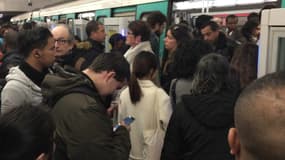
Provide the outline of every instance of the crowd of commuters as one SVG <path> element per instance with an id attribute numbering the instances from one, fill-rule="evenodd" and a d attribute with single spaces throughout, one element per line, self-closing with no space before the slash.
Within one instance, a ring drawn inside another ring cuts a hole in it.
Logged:
<path id="1" fill-rule="evenodd" d="M 282 120 L 284 105 L 283 88 L 285 84 L 285 72 L 274 73 L 257 80 L 257 66 L 260 23 L 259 13 L 251 13 L 244 25 L 238 27 L 238 17 L 230 14 L 226 19 L 225 30 L 213 16 L 205 15 L 199 16 L 193 29 L 184 21 L 179 24 L 167 25 L 167 17 L 160 12 L 152 12 L 145 21 L 136 20 L 129 23 L 126 38 L 118 33 L 112 35 L 108 41 L 112 46 L 111 53 L 105 53 L 104 45 L 106 34 L 103 23 L 93 20 L 86 25 L 87 40 L 77 41 L 68 25 L 59 24 L 50 29 L 39 26 L 35 23 L 25 23 L 19 30 L 14 26 L 3 26 L 0 31 L 3 42 L 1 50 L 4 54 L 1 60 L 0 69 L 1 112 L 0 119 L 0 159 L 11 160 L 25 159 L 34 160 L 76 160 L 81 159 L 128 160 L 213 160 L 284 159 L 282 148 L 284 133 L 282 126 Z M 113 114 L 119 123 L 115 130 L 111 115 L 118 110 L 118 115 Z M 118 108 L 111 105 L 111 97 L 117 97 Z M 124 118 L 134 117 L 133 123 L 129 124 Z M 166 36 L 163 41 L 160 36 L 166 30 Z M 160 45 L 160 41 L 164 42 L 164 49 Z"/>

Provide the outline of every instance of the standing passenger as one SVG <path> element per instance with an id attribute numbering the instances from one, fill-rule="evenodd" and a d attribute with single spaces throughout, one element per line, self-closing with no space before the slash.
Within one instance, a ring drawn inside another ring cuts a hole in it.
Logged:
<path id="1" fill-rule="evenodd" d="M 156 12 L 152 12 L 147 18 L 147 23 L 150 25 L 151 29 L 151 33 L 150 40 L 152 49 L 154 52 L 157 58 L 158 64 L 160 67 L 160 42 L 160 36 L 163 32 L 166 25 L 166 20 L 167 20 L 165 15 L 158 11 L 154 11 Z"/>
<path id="2" fill-rule="evenodd" d="M 7 75 L 9 71 L 10 68 L 20 65 L 23 61 L 23 55 L 19 53 L 18 48 L 17 40 L 18 36 L 18 32 L 17 32 L 13 30 L 9 30 L 4 36 L 4 52 L 5 50 L 4 56 L 2 60 L 2 63 L 0 67 L 0 79 L 4 79 Z"/>
<path id="3" fill-rule="evenodd" d="M 152 160 L 159 159 L 159 157 L 152 157 L 151 152 L 155 152 L 151 150 L 152 145 L 158 145 L 160 148 L 155 148 L 157 153 L 159 156 L 162 146 L 163 141 L 159 141 L 158 137 L 155 138 L 156 130 L 161 128 L 162 135 L 161 140 L 163 140 L 170 116 L 171 116 L 172 110 L 169 97 L 164 91 L 156 86 L 152 81 L 156 77 L 157 63 L 156 59 L 154 54 L 148 52 L 142 51 L 135 57 L 133 65 L 133 69 L 130 82 L 129 87 L 122 91 L 120 98 L 119 113 L 119 120 L 122 120 L 126 117 L 130 115 L 134 117 L 135 119 L 134 123 L 131 126 L 131 130 L 130 134 L 132 147 L 130 155 L 130 160 L 135 160 L 139 159 L 144 160 Z M 151 144 L 150 142 L 154 142 L 156 144 Z"/>
<path id="4" fill-rule="evenodd" d="M 82 42 L 77 45 L 78 46 L 83 46 L 87 45 L 87 47 L 82 50 L 82 56 L 77 60 L 76 64 L 76 68 L 80 70 L 83 70 L 87 68 L 99 54 L 104 53 L 104 48 L 106 47 L 102 44 L 105 40 L 106 35 L 104 26 L 101 22 L 92 20 L 93 21 L 88 22 L 86 28 L 86 33 L 88 37 L 88 38 L 87 42 Z"/>
<path id="5" fill-rule="evenodd" d="M 226 18 L 226 34 L 229 39 L 230 37 L 230 39 L 235 41 L 238 42 L 238 41 L 241 37 L 242 36 L 240 30 L 237 25 L 238 25 L 238 17 L 236 15 L 232 14 L 230 16 L 229 14 Z"/>
<path id="6" fill-rule="evenodd" d="M 240 88 L 241 89 L 245 88 L 245 87 L 257 78 L 257 74 L 258 56 L 258 47 L 256 44 L 246 42 L 248 43 L 246 43 L 242 45 L 237 48 L 231 62 L 231 69 L 233 78 L 237 81 Z"/>
<path id="7" fill-rule="evenodd" d="M 278 72 L 276 73 L 269 74 L 255 81 L 243 90 L 236 103 L 234 115 L 235 119 L 235 128 L 230 129 L 228 137 L 230 148 L 231 148 L 230 153 L 234 155 L 237 160 L 284 160 L 285 158 L 284 146 L 285 142 L 285 129 L 284 125 L 285 119 L 285 111 L 285 72 Z"/>
<path id="8" fill-rule="evenodd" d="M 151 45 L 149 40 L 150 38 L 150 29 L 146 23 L 147 22 L 137 20 L 132 22 L 128 25 L 128 32 L 126 42 L 126 44 L 130 45 L 130 47 L 124 55 L 131 67 L 131 71 L 132 70 L 132 66 L 136 55 L 142 51 L 147 51 L 152 53 L 153 55 L 153 50 L 151 49 Z"/>
<path id="9" fill-rule="evenodd" d="M 220 54 L 224 56 L 230 61 L 233 55 L 234 51 L 235 48 L 237 44 L 232 40 L 226 37 L 226 35 L 220 31 L 219 27 L 217 23 L 212 21 L 210 21 L 202 25 L 201 30 L 200 30 L 203 36 L 204 40 L 210 43 L 211 44 L 214 51 L 216 53 Z"/>
<path id="10" fill-rule="evenodd" d="M 126 83 L 129 78 L 130 72 L 128 63 L 122 55 L 109 53 L 99 55 L 88 68 L 82 71 L 82 73 L 74 72 L 69 72 L 60 70 L 56 75 L 47 75 L 43 83 L 43 95 L 50 99 L 57 98 L 57 100 L 52 107 L 54 108 L 52 112 L 56 125 L 56 141 L 55 160 L 84 160 L 82 159 L 91 160 L 95 159 L 114 160 L 127 160 L 129 155 L 130 146 L 129 133 L 125 126 L 120 126 L 114 133 L 113 131 L 112 122 L 107 113 L 108 104 L 106 104 L 105 97 L 113 93 L 116 89 L 120 88 Z"/>
<path id="11" fill-rule="evenodd" d="M 167 49 L 167 55 L 166 53 L 163 61 L 162 70 L 161 85 L 168 94 L 171 81 L 175 76 L 173 68 L 174 58 L 177 53 L 188 52 L 186 51 L 189 46 L 191 39 L 191 35 L 189 31 L 187 26 L 178 24 L 172 26 L 168 29 L 167 34 L 164 40 L 166 51 Z"/>
<path id="12" fill-rule="evenodd" d="M 19 52 L 24 56 L 24 62 L 19 66 L 14 67 L 10 69 L 9 73 L 6 77 L 7 83 L 3 89 L 1 95 L 1 113 L 4 113 L 11 109 L 19 106 L 28 105 L 33 105 L 31 106 L 39 105 L 42 101 L 42 95 L 40 86 L 45 76 L 48 72 L 48 68 L 52 65 L 55 60 L 55 53 L 54 40 L 51 33 L 47 28 L 40 27 L 31 30 L 21 31 L 18 38 L 19 48 Z"/>
<path id="13" fill-rule="evenodd" d="M 67 65 L 73 67 L 75 66 L 75 54 L 72 50 L 74 46 L 74 37 L 72 32 L 67 25 L 61 24 L 52 29 L 52 31 L 51 31 L 55 40 L 56 59 L 56 62 L 60 64 L 61 66 L 65 66 Z"/>
<path id="14" fill-rule="evenodd" d="M 181 103 L 177 105 L 171 117 L 166 134 L 161 159 L 162 160 L 233 160 L 233 157 L 228 153 L 229 149 L 227 141 L 227 134 L 229 129 L 233 124 L 233 118 L 234 104 L 238 94 L 232 89 L 229 79 L 229 65 L 225 57 L 218 54 L 208 54 L 199 61 L 192 83 L 192 86 L 190 95 L 183 95 Z"/>
<path id="15" fill-rule="evenodd" d="M 55 127 L 54 123 L 50 114 L 43 106 L 18 106 L 0 117 L 0 149 L 0 159 L 3 160 L 48 160 L 52 159 L 53 150 L 54 145 L 53 142 Z"/>
<path id="16" fill-rule="evenodd" d="M 171 82 L 170 90 L 169 94 L 171 98 L 173 108 L 176 104 L 177 104 L 181 102 L 181 96 L 185 94 L 190 94 L 191 84 L 194 74 L 195 73 L 197 64 L 199 61 L 203 56 L 212 52 L 212 49 L 210 45 L 206 42 L 202 40 L 192 40 L 189 44 L 185 51 L 183 52 L 176 53 L 175 58 L 174 56 L 173 68 L 175 77 Z"/>
<path id="17" fill-rule="evenodd" d="M 129 47 L 125 44 L 126 38 L 119 33 L 116 33 L 114 34 L 110 37 L 109 42 L 110 43 L 112 47 L 111 52 L 114 52 L 124 55 L 128 48 Z"/>

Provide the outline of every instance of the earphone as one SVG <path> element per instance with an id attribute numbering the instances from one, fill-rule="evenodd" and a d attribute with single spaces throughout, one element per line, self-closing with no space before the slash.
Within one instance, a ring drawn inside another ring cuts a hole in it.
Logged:
<path id="1" fill-rule="evenodd" d="M 41 54 L 40 56 L 39 52 L 36 52 L 35 55 L 36 58 L 40 58 Z"/>

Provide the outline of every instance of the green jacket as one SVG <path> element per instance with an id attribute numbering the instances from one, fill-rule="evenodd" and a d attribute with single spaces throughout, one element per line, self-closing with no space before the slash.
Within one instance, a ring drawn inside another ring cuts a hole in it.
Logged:
<path id="1" fill-rule="evenodd" d="M 114 133 L 113 130 L 112 122 L 107 113 L 107 108 L 92 82 L 87 76 L 82 73 L 69 73 L 62 70 L 56 74 L 58 75 L 47 75 L 42 86 L 43 96 L 49 98 L 60 97 L 55 104 L 53 108 L 52 113 L 56 126 L 56 148 L 54 156 L 54 160 L 85 160 L 83 159 L 93 160 L 97 159 L 101 160 L 127 160 L 129 156 L 130 144 L 129 133 L 125 127 L 119 127 Z M 80 86 L 94 90 L 94 94 L 93 96 L 83 93 L 76 92 L 65 94 L 69 89 Z"/>

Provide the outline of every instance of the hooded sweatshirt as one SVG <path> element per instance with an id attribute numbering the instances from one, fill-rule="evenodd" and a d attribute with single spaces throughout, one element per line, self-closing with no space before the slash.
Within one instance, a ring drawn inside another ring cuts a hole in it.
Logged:
<path id="1" fill-rule="evenodd" d="M 166 160 L 171 160 L 175 159 L 180 160 L 229 160 L 233 159 L 229 152 L 229 148 L 227 140 L 228 129 L 233 126 L 234 121 L 233 118 L 234 104 L 238 94 L 231 90 L 225 90 L 218 93 L 207 94 L 198 96 L 186 95 L 182 96 L 182 102 L 178 104 L 170 120 L 165 139 L 161 159 Z"/>
<path id="2" fill-rule="evenodd" d="M 17 107 L 27 105 L 37 106 L 38 105 L 42 102 L 42 99 L 41 88 L 30 79 L 18 66 L 10 69 L 9 73 L 6 77 L 7 82 L 1 93 L 1 112 L 2 114 L 7 112 L 11 109 Z"/>

